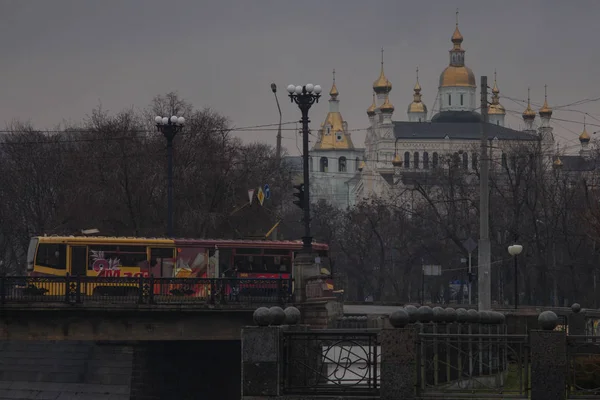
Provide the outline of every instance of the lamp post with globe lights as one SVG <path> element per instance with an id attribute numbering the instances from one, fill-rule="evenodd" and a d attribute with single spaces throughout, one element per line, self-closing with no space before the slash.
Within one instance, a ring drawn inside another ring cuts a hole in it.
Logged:
<path id="1" fill-rule="evenodd" d="M 156 129 L 163 134 L 167 141 L 167 158 L 168 162 L 167 177 L 167 233 L 168 237 L 173 237 L 173 141 L 177 133 L 178 133 L 182 130 L 185 123 L 185 118 L 176 116 L 168 117 L 155 116 Z"/>
<path id="2" fill-rule="evenodd" d="M 508 247 L 508 253 L 513 256 L 514 262 L 514 279 L 515 293 L 514 292 L 515 311 L 518 307 L 518 261 L 517 259 L 519 254 L 521 254 L 523 247 L 522 245 L 514 244 Z"/>
<path id="3" fill-rule="evenodd" d="M 304 201 L 303 205 L 305 233 L 303 239 L 303 252 L 309 255 L 312 251 L 312 239 L 310 229 L 310 198 L 309 194 L 310 190 L 309 173 L 309 129 L 308 125 L 310 121 L 308 117 L 308 113 L 311 107 L 314 103 L 318 103 L 322 89 L 320 85 L 308 84 L 304 86 L 297 86 L 290 83 L 287 88 L 291 102 L 297 104 L 301 111 L 302 115 L 303 151 Z"/>

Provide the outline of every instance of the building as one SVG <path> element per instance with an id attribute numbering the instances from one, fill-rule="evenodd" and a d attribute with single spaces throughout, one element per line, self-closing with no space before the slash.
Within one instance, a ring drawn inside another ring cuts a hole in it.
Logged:
<path id="1" fill-rule="evenodd" d="M 324 199 L 337 207 L 351 207 L 355 202 L 355 197 L 351 195 L 351 180 L 357 175 L 365 149 L 355 147 L 350 134 L 347 123 L 343 118 L 340 112 L 339 92 L 335 82 L 335 71 L 333 71 L 333 83 L 329 95 L 329 111 L 318 132 L 317 140 L 311 151 L 309 164 L 311 180 L 311 198 L 314 203 Z"/>
<path id="2" fill-rule="evenodd" d="M 480 113 L 475 73 L 467 66 L 462 36 L 457 22 L 451 38 L 452 47 L 449 51 L 449 63 L 441 72 L 438 85 L 438 93 L 431 109 L 437 111 L 431 116 L 421 93 L 422 88 L 417 71 L 412 100 L 407 107 L 405 120 L 394 119 L 396 110 L 391 99 L 392 85 L 384 70 L 384 54 L 382 48 L 380 74 L 373 84 L 372 102 L 366 111 L 369 123 L 363 150 L 354 146 L 348 127 L 340 112 L 339 92 L 334 80 L 329 95 L 329 111 L 318 132 L 317 141 L 310 153 L 311 189 L 312 202 L 325 200 L 339 207 L 347 207 L 367 198 L 396 196 L 414 179 L 436 168 L 446 168 L 453 164 L 470 171 L 477 168 L 483 117 Z M 492 165 L 510 166 L 511 160 L 510 150 L 516 145 L 528 143 L 539 148 L 550 162 L 556 161 L 555 144 L 551 122 L 552 110 L 549 106 L 546 91 L 544 104 L 537 113 L 532 109 L 529 101 L 522 115 L 525 127 L 522 131 L 505 127 L 506 111 L 502 104 L 495 71 L 488 112 L 487 132 L 491 147 Z M 589 134 L 584 133 L 582 143 L 582 153 L 577 156 L 564 156 L 560 159 L 566 169 L 590 168 Z"/>

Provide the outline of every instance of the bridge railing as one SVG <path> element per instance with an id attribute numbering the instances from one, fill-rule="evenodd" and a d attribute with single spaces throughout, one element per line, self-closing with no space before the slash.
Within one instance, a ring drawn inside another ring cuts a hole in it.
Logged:
<path id="1" fill-rule="evenodd" d="M 283 390 L 286 394 L 295 395 L 317 395 L 340 396 L 344 395 L 359 396 L 378 396 L 379 392 L 381 349 L 378 339 L 378 330 L 311 330 L 307 331 L 284 331 L 282 336 L 283 342 Z"/>
<path id="2" fill-rule="evenodd" d="M 165 278 L 143 277 L 101 277 L 79 276 L 38 276 L 34 277 L 4 276 L 0 279 L 0 304 L 21 303 L 58 303 L 79 304 L 83 303 L 124 304 L 156 304 L 241 305 L 254 306 L 262 304 L 285 304 L 291 299 L 292 279 L 211 278 Z"/>

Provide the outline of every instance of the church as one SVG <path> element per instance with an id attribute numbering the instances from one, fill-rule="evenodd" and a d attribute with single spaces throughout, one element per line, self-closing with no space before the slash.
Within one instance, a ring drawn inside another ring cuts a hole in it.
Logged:
<path id="1" fill-rule="evenodd" d="M 428 118 L 428 109 L 421 95 L 422 88 L 417 73 L 412 102 L 407 107 L 406 120 L 400 121 L 393 118 L 396 110 L 390 99 L 392 84 L 384 72 L 383 49 L 379 76 L 373 84 L 372 103 L 366 111 L 369 123 L 364 148 L 357 148 L 352 141 L 350 131 L 340 112 L 340 95 L 334 79 L 329 95 L 329 111 L 318 132 L 318 139 L 310 153 L 311 202 L 326 201 L 340 208 L 351 207 L 362 200 L 373 197 L 392 197 L 404 183 L 404 177 L 417 176 L 433 169 L 447 167 L 450 160 L 460 168 L 471 170 L 477 169 L 483 117 L 479 111 L 476 76 L 465 62 L 465 51 L 462 46 L 463 39 L 457 23 L 451 38 L 452 47 L 449 51 L 449 63 L 441 73 L 435 103 L 439 112 Z M 491 101 L 488 107 L 487 135 L 490 141 L 492 164 L 507 165 L 507 149 L 516 144 L 530 143 L 541 146 L 541 150 L 556 167 L 570 166 L 575 172 L 579 167 L 589 168 L 589 136 L 585 130 L 580 137 L 582 149 L 579 155 L 558 158 L 551 124 L 552 110 L 549 106 L 546 93 L 543 107 L 536 112 L 532 109 L 529 101 L 522 115 L 526 129 L 519 131 L 505 127 L 506 112 L 500 101 L 500 93 L 494 72 Z"/>

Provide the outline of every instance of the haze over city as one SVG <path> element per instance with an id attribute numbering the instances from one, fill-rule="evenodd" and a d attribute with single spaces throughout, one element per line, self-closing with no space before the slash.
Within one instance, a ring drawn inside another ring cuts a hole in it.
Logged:
<path id="1" fill-rule="evenodd" d="M 64 120 L 77 123 L 99 105 L 113 112 L 132 106 L 144 108 L 155 95 L 174 91 L 198 107 L 210 107 L 230 118 L 232 126 L 241 127 L 278 123 L 278 114 L 269 85 L 272 81 L 278 85 L 284 123 L 300 119 L 299 110 L 287 102 L 285 88 L 290 83 L 319 83 L 328 92 L 335 67 L 341 113 L 348 122 L 355 145 L 362 147 L 368 122 L 365 111 L 371 102 L 372 84 L 380 72 L 380 48 L 385 48 L 385 70 L 393 86 L 389 99 L 396 107 L 394 120 L 406 120 L 406 108 L 411 100 L 417 66 L 425 103 L 432 111 L 440 74 L 447 64 L 457 7 L 467 63 L 478 78 L 486 74 L 491 83 L 496 68 L 503 105 L 507 108 L 506 126 L 516 129 L 523 128 L 520 113 L 524 110 L 527 90 L 530 85 L 532 105 L 537 110 L 544 100 L 544 85 L 548 84 L 548 101 L 554 110 L 553 124 L 560 146 L 577 146 L 585 112 L 590 133 L 600 129 L 600 114 L 594 101 L 560 110 L 559 106 L 600 96 L 596 72 L 600 57 L 593 49 L 599 30 L 596 17 L 600 11 L 600 3 L 593 0 L 570 2 L 547 0 L 484 2 L 472 0 L 411 2 L 390 0 L 368 1 L 252 1 L 230 0 L 218 1 L 164 0 L 98 2 L 89 0 L 21 1 L 0 1 L 0 47 L 4 55 L 0 68 L 0 123 L 8 124 L 14 119 L 31 121 L 38 129 L 51 129 Z M 275 142 L 275 130 L 236 132 L 246 141 Z M 298 154 L 293 124 L 285 127 L 283 144 L 291 154 Z M 310 110 L 313 129 L 322 122 L 327 112 L 326 100 Z"/>

